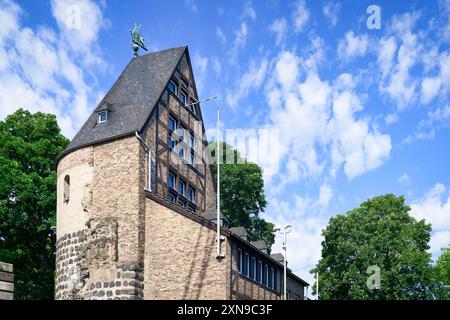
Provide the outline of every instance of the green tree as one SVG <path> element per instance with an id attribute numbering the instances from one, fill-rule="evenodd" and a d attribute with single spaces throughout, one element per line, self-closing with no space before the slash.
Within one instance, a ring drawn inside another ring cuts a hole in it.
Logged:
<path id="1" fill-rule="evenodd" d="M 343 215 L 339 215 L 331 218 L 329 224 L 323 232 L 324 240 L 322 244 L 322 256 L 316 267 L 311 273 L 319 272 L 319 299 L 372 299 L 376 300 L 419 299 L 427 299 L 432 298 L 432 291 L 434 287 L 433 274 L 431 263 L 431 256 L 428 252 L 431 228 L 431 224 L 426 224 L 424 220 L 417 221 L 408 214 L 410 207 L 404 204 L 404 197 L 397 197 L 391 194 L 387 194 L 369 199 L 356 208 Z M 380 288 L 376 290 L 370 290 L 366 281 L 373 279 L 374 273 L 368 273 L 368 266 L 378 266 L 380 271 Z"/>
<path id="2" fill-rule="evenodd" d="M 263 172 L 261 167 L 242 158 L 238 151 L 225 143 L 220 143 L 221 147 L 220 186 L 221 192 L 220 207 L 223 214 L 228 220 L 231 227 L 241 226 L 246 229 L 252 241 L 259 240 L 264 240 L 269 247 L 274 243 L 273 224 L 266 221 L 260 217 L 260 212 L 264 212 L 267 203 L 264 192 Z M 211 156 L 214 163 L 212 167 L 213 175 L 216 180 L 217 170 L 215 161 L 216 143 L 211 143 L 209 146 Z"/>
<path id="3" fill-rule="evenodd" d="M 446 286 L 450 286 L 450 245 L 446 246 L 448 247 L 443 248 L 440 257 L 437 259 L 435 267 L 436 283 L 440 286 L 436 290 L 435 294 L 437 299 L 450 300 L 450 287 L 443 287 Z"/>
<path id="4" fill-rule="evenodd" d="M 38 112 L 34 114 L 20 109 L 0 122 L 0 261 L 14 263 L 15 281 L 15 299 L 53 299 L 54 294 L 55 242 L 51 229 L 55 224 L 56 200 L 56 174 L 54 168 L 54 159 L 68 145 L 68 140 L 61 134 L 55 116 Z"/>

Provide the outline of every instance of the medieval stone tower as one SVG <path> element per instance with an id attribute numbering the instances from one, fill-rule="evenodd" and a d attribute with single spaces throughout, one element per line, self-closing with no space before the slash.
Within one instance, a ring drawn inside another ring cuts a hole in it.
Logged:
<path id="1" fill-rule="evenodd" d="M 203 232 L 205 227 L 198 224 L 192 226 L 180 224 L 170 207 L 176 208 L 192 215 L 201 215 L 209 208 L 215 209 L 215 192 L 210 170 L 202 156 L 204 147 L 202 117 L 199 104 L 194 104 L 198 99 L 187 47 L 180 47 L 133 58 L 115 83 L 64 152 L 57 158 L 57 234 L 56 299 L 118 298 L 125 299 L 157 298 L 159 292 L 169 298 L 171 291 L 181 289 L 166 287 L 157 281 L 175 281 L 163 277 L 163 273 L 172 272 L 174 259 L 182 259 L 189 250 L 182 252 L 186 242 L 214 242 L 214 233 Z M 226 268 L 225 264 L 212 255 L 203 257 L 218 268 Z M 182 270 L 178 270 L 180 283 L 184 282 Z M 177 154 L 177 160 L 170 154 Z"/>

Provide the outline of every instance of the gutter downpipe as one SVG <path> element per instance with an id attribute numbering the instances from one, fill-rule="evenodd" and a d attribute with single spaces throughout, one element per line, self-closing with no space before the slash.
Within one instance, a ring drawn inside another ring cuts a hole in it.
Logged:
<path id="1" fill-rule="evenodd" d="M 148 184 L 146 188 L 144 188 L 148 191 L 152 191 L 151 186 L 151 177 L 152 171 L 151 164 L 151 149 L 142 138 L 138 133 L 138 131 L 135 131 L 135 134 L 138 139 L 142 144 L 144 147 L 148 152 Z"/>

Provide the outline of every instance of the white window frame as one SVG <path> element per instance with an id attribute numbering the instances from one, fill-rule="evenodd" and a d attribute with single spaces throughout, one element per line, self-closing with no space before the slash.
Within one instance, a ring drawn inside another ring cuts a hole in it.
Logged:
<path id="1" fill-rule="evenodd" d="M 250 257 L 248 253 L 249 252 L 245 252 L 245 257 L 246 263 L 247 269 L 246 267 L 246 272 L 245 276 L 248 277 L 249 277 L 250 261 Z"/>
<path id="2" fill-rule="evenodd" d="M 99 111 L 97 115 L 97 121 L 99 124 L 102 123 L 106 123 L 108 120 L 108 111 L 106 110 L 102 110 L 104 111 Z M 102 116 L 104 115 L 105 116 L 105 120 L 102 120 Z"/>
<path id="3" fill-rule="evenodd" d="M 176 124 L 178 124 L 176 119 L 170 115 L 169 114 L 168 127 L 170 130 L 174 131 L 176 130 L 178 125 Z M 174 120 L 173 121 L 175 124 L 175 128 L 173 129 L 171 129 L 169 125 L 170 121 L 170 120 Z"/>
<path id="4" fill-rule="evenodd" d="M 189 141 L 189 146 L 191 149 L 195 151 L 195 141 L 196 143 L 195 139 L 196 140 L 194 135 L 190 134 Z"/>
<path id="5" fill-rule="evenodd" d="M 180 94 L 179 96 L 180 100 L 184 103 L 185 107 L 187 105 L 188 97 L 186 93 L 182 90 L 180 90 Z M 184 96 L 184 100 L 183 102 L 182 96 Z"/>
<path id="6" fill-rule="evenodd" d="M 176 82 L 172 80 L 170 80 L 169 83 L 173 84 L 175 89 L 175 91 L 173 91 L 169 88 L 171 87 L 167 88 L 176 95 L 178 95 L 178 88 Z"/>

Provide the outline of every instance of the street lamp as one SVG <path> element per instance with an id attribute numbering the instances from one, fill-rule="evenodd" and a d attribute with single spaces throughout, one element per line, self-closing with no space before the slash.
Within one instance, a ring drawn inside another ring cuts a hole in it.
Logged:
<path id="1" fill-rule="evenodd" d="M 282 248 L 284 251 L 284 279 L 283 296 L 285 301 L 287 299 L 286 295 L 287 287 L 287 233 L 289 233 L 293 230 L 291 225 L 287 225 L 283 227 L 282 228 L 278 227 L 273 230 L 273 231 L 277 232 L 278 231 L 283 234 L 284 239 Z"/>
<path id="2" fill-rule="evenodd" d="M 218 105 L 217 110 L 217 140 L 216 138 L 217 143 L 216 147 L 217 169 L 217 205 L 216 203 L 217 211 L 216 221 L 217 223 L 217 234 L 216 238 L 217 246 L 217 258 L 222 258 L 225 256 L 221 252 L 221 247 L 220 224 L 220 148 L 219 144 L 220 128 L 220 109 Z M 214 96 L 203 100 L 194 102 L 189 104 L 185 104 L 186 107 L 205 102 L 206 102 L 220 98 L 218 96 Z"/>

